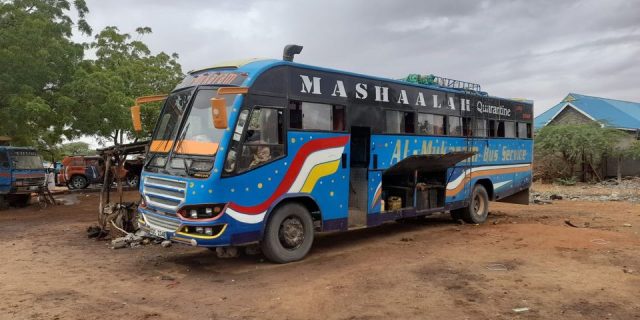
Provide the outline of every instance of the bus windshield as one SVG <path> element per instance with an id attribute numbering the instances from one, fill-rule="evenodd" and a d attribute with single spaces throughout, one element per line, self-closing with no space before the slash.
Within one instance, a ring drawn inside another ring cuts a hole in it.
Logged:
<path id="1" fill-rule="evenodd" d="M 220 141 L 225 131 L 224 129 L 216 129 L 213 124 L 210 100 L 215 97 L 218 97 L 217 92 L 217 88 L 208 88 L 198 90 L 193 102 L 191 109 L 180 134 L 180 141 L 177 146 L 175 152 L 178 154 L 215 155 Z M 234 101 L 234 96 L 226 96 L 226 101 L 227 115 L 231 114 L 231 107 Z"/>
<path id="2" fill-rule="evenodd" d="M 153 136 L 153 140 L 168 146 L 162 148 L 165 152 L 172 147 L 172 143 L 176 136 L 177 131 L 188 103 L 194 90 L 193 88 L 179 91 L 172 94 L 167 98 L 161 115 L 159 118 L 158 126 Z M 152 150 L 156 152 L 160 150 Z"/>
<path id="3" fill-rule="evenodd" d="M 178 139 L 174 152 L 178 154 L 203 155 L 212 156 L 216 154 L 219 142 L 225 130 L 215 128 L 213 124 L 210 100 L 217 96 L 217 87 L 206 87 L 195 91 L 195 97 L 191 99 L 195 89 L 190 89 L 179 91 L 169 96 L 159 120 L 158 128 L 153 137 L 152 152 L 167 152 L 173 147 L 174 141 Z M 235 99 L 231 96 L 226 96 L 227 114 L 230 114 L 230 109 Z M 178 133 L 179 128 L 185 114 L 187 115 L 179 135 Z M 187 107 L 190 100 L 194 100 L 189 111 Z"/>
<path id="4" fill-rule="evenodd" d="M 13 164 L 14 169 L 24 170 L 39 169 L 43 169 L 43 165 L 42 160 L 38 154 L 34 151 L 15 151 L 10 154 L 11 160 Z"/>

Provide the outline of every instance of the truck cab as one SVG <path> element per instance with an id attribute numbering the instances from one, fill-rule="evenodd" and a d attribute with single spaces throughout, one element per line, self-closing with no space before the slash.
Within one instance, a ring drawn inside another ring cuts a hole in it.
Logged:
<path id="1" fill-rule="evenodd" d="M 6 207 L 7 205 L 18 206 L 24 206 L 28 203 L 31 193 L 37 191 L 45 182 L 45 169 L 41 158 L 37 151 L 31 148 L 9 147 L 0 147 L 0 207 Z"/>

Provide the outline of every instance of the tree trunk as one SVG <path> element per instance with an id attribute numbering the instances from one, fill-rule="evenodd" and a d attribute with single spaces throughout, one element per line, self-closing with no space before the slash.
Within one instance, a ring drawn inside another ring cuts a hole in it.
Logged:
<path id="1" fill-rule="evenodd" d="M 617 180 L 618 184 L 621 184 L 622 182 L 622 163 L 623 158 L 620 154 L 617 158 Z"/>

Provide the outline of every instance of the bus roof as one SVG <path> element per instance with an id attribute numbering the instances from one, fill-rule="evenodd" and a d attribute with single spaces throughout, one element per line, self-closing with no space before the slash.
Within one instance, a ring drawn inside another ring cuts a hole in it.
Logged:
<path id="1" fill-rule="evenodd" d="M 310 65 L 300 63 L 274 59 L 264 59 L 260 60 L 252 60 L 249 62 L 241 65 L 234 71 L 245 72 L 250 75 L 245 82 L 245 86 L 251 86 L 258 77 L 261 74 L 274 67 L 284 65 L 326 72 L 335 73 L 351 76 L 365 78 L 371 80 L 390 82 L 396 84 L 436 90 L 446 92 L 475 94 L 472 92 L 464 92 L 459 90 L 433 85 L 421 84 L 403 81 L 395 79 L 381 77 L 368 75 L 352 72 Z M 532 104 L 532 100 L 507 98 L 487 95 L 485 97 L 511 101 L 515 102 Z M 208 69 L 202 69 L 199 71 L 206 70 Z"/>

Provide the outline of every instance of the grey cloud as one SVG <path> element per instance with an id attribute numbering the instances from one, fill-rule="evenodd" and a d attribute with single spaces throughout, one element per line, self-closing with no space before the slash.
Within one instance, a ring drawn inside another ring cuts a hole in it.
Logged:
<path id="1" fill-rule="evenodd" d="M 557 103 L 570 91 L 640 102 L 638 85 L 640 42 L 640 1 L 549 1 L 384 1 L 380 0 L 278 1 L 166 1 L 89 0 L 89 21 L 97 31 L 107 25 L 118 25 L 122 31 L 133 32 L 137 26 L 149 26 L 155 32 L 142 38 L 154 51 L 177 52 L 185 71 L 213 64 L 220 61 L 251 57 L 279 58 L 283 46 L 288 43 L 298 43 L 305 46 L 303 53 L 295 59 L 299 62 L 394 78 L 411 73 L 432 73 L 479 83 L 494 96 L 523 97 L 535 100 L 537 114 Z"/>

